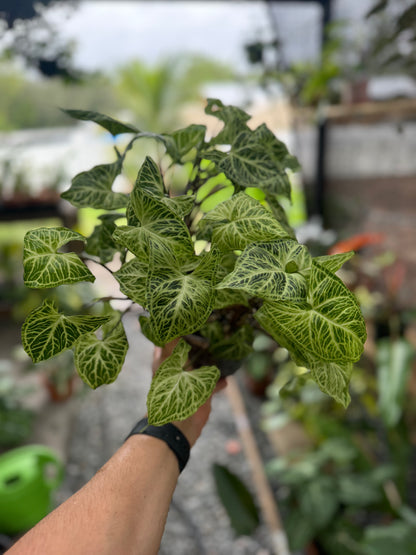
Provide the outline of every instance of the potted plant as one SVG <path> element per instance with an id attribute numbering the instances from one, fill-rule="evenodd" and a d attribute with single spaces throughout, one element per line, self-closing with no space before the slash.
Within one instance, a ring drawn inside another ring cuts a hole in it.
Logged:
<path id="1" fill-rule="evenodd" d="M 39 364 L 39 370 L 41 370 L 42 381 L 48 393 L 51 400 L 55 402 L 61 402 L 65 401 L 71 397 L 74 391 L 75 379 L 78 379 L 75 370 L 72 350 L 68 350 Z"/>
<path id="2" fill-rule="evenodd" d="M 261 329 L 289 350 L 296 363 L 309 368 L 310 374 L 323 390 L 345 406 L 349 403 L 348 385 L 353 363 L 360 358 L 366 336 L 365 325 L 356 299 L 334 273 L 353 253 L 312 258 L 305 246 L 298 243 L 278 199 L 290 196 L 289 171 L 298 169 L 298 162 L 264 124 L 253 130 L 246 124 L 250 116 L 237 107 L 223 105 L 219 100 L 209 98 L 205 112 L 224 123 L 218 135 L 207 139 L 205 125 L 192 125 L 169 134 L 151 134 L 96 112 L 66 110 L 73 117 L 98 123 L 114 136 L 126 133 L 133 135 L 122 152 L 116 146 L 114 162 L 97 166 L 74 177 L 71 187 L 61 195 L 75 206 L 106 210 L 89 238 L 63 227 L 33 229 L 26 234 L 24 242 L 24 279 L 27 287 L 44 288 L 95 280 L 95 276 L 85 262 L 92 261 L 112 272 L 126 298 L 127 311 L 134 302 L 141 307 L 140 322 L 142 333 L 158 347 L 180 338 L 172 354 L 159 368 L 152 382 L 147 401 L 149 422 L 155 425 L 188 417 L 209 397 L 220 375 L 234 371 L 252 350 L 253 329 Z M 76 368 L 82 379 L 93 388 L 113 382 L 122 368 L 128 345 L 120 312 L 109 307 L 107 297 L 102 299 L 103 313 L 65 316 L 50 299 L 31 312 L 22 327 L 22 345 L 34 361 L 46 360 L 67 349 L 73 349 Z M 158 161 L 147 157 L 140 168 L 132 191 L 128 194 L 113 191 L 112 187 L 134 143 L 144 137 L 160 141 L 166 154 Z M 188 174 L 180 189 L 170 190 L 169 176 L 178 166 Z M 62 252 L 62 247 L 73 240 L 85 243 L 85 253 Z M 120 263 L 116 272 L 107 265 L 118 255 Z"/>

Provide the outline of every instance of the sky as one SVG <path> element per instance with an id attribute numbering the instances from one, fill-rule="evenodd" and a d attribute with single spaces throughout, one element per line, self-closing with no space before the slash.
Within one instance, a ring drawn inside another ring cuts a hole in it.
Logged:
<path id="1" fill-rule="evenodd" d="M 244 52 L 244 43 L 272 37 L 272 29 L 265 1 L 257 0 L 166 1 L 154 0 L 79 0 L 78 6 L 74 10 L 58 8 L 50 11 L 50 17 L 57 22 L 63 38 L 72 38 L 76 41 L 75 61 L 81 68 L 89 70 L 102 69 L 110 70 L 132 58 L 147 60 L 150 65 L 171 54 L 191 51 L 213 57 L 243 70 L 248 68 Z M 320 7 L 314 3 L 296 2 L 286 3 L 282 2 L 273 6 L 273 15 L 279 37 L 285 46 L 285 57 L 289 60 L 309 58 L 313 59 L 318 55 L 320 35 Z M 360 18 L 376 0 L 334 0 L 334 15 L 343 18 Z"/>
<path id="2" fill-rule="evenodd" d="M 74 60 L 76 65 L 88 70 L 101 69 L 110 70 L 134 57 L 146 60 L 151 65 L 170 54 L 188 51 L 204 54 L 231 64 L 242 70 L 248 67 L 244 53 L 244 43 L 258 39 L 271 38 L 271 28 L 265 2 L 256 0 L 252 1 L 134 1 L 82 0 L 74 11 L 58 9 L 52 11 L 49 17 L 58 22 L 62 38 L 74 38 L 77 43 Z M 279 6 L 276 12 L 277 24 L 281 37 L 290 39 L 289 51 L 292 57 L 307 54 L 312 57 L 317 54 L 319 43 L 319 7 L 297 3 L 293 6 Z M 292 40 L 295 34 L 302 40 Z M 67 13 L 67 18 L 62 17 L 62 13 Z"/>

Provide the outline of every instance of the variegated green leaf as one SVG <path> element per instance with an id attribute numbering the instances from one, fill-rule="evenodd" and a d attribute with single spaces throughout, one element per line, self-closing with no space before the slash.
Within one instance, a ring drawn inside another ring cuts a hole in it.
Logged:
<path id="1" fill-rule="evenodd" d="M 85 242 L 85 237 L 78 233 L 63 227 L 48 228 L 42 227 L 28 231 L 24 238 L 23 261 L 25 286 L 33 288 L 51 288 L 59 285 L 87 281 L 93 282 L 95 277 L 75 253 L 61 253 L 56 251 L 70 241 L 80 241 Z"/>
<path id="2" fill-rule="evenodd" d="M 149 268 L 148 264 L 136 258 L 122 265 L 120 269 L 113 274 L 120 286 L 120 291 L 136 303 L 143 307 L 146 305 L 146 284 Z"/>
<path id="3" fill-rule="evenodd" d="M 268 151 L 275 162 L 279 165 L 282 170 L 287 168 L 295 172 L 300 170 L 300 164 L 296 157 L 290 154 L 285 144 L 277 138 L 265 124 L 262 124 L 254 130 L 252 139 L 263 146 Z M 280 194 L 278 190 L 273 191 Z M 290 191 L 288 191 L 290 198 Z"/>
<path id="4" fill-rule="evenodd" d="M 207 324 L 201 331 L 202 335 L 210 341 L 209 352 L 218 360 L 241 360 L 247 356 L 252 352 L 252 345 L 254 337 L 253 330 L 251 326 L 247 324 L 243 325 L 233 333 L 224 336 L 224 328 L 218 321 L 214 321 Z"/>
<path id="5" fill-rule="evenodd" d="M 305 361 L 308 367 L 310 361 L 318 360 L 335 363 L 354 362 L 360 358 L 366 337 L 365 325 L 356 299 L 339 278 L 335 276 L 317 263 L 313 261 L 308 302 L 298 303 L 287 301 L 280 301 L 279 303 L 265 302 L 255 316 L 263 328 L 277 341 L 281 343 L 291 351 L 297 360 Z"/>
<path id="6" fill-rule="evenodd" d="M 116 242 L 125 247 L 143 261 L 147 261 L 151 251 L 157 251 L 167 258 L 174 256 L 180 261 L 185 261 L 194 256 L 193 244 L 187 227 L 183 221 L 160 199 L 135 187 L 131 197 L 131 204 L 134 214 L 137 219 L 137 225 L 121 226 L 115 230 L 114 235 Z M 134 221 L 130 215 L 129 220 Z"/>
<path id="7" fill-rule="evenodd" d="M 85 250 L 88 254 L 98 257 L 103 264 L 111 261 L 114 257 L 115 253 L 119 251 L 119 247 L 113 239 L 113 233 L 116 228 L 115 221 L 123 216 L 120 214 L 104 214 L 98 217 L 101 221 L 101 224 L 95 227 L 92 234 L 87 240 Z"/>
<path id="8" fill-rule="evenodd" d="M 152 262 L 147 287 L 147 293 L 146 306 L 150 314 L 149 323 L 152 329 L 152 333 L 158 344 L 163 345 L 175 338 L 193 333 L 205 323 L 212 310 L 214 295 L 214 284 L 219 255 L 215 250 L 201 257 L 201 261 L 194 271 L 190 273 L 184 273 L 176 267 L 163 266 L 159 263 Z"/>
<path id="9" fill-rule="evenodd" d="M 229 144 L 233 143 L 236 137 L 240 132 L 248 129 L 246 122 L 252 117 L 239 108 L 234 106 L 225 106 L 220 100 L 211 98 L 207 100 L 207 105 L 205 109 L 206 114 L 214 116 L 223 122 L 224 122 L 224 127 L 216 136 L 211 139 L 210 144 Z"/>
<path id="10" fill-rule="evenodd" d="M 121 168 L 121 163 L 118 159 L 115 163 L 99 165 L 87 171 L 82 172 L 75 176 L 72 181 L 71 187 L 61 195 L 64 199 L 69 201 L 75 206 L 79 208 L 89 207 L 98 209 L 113 210 L 126 207 L 128 202 L 128 195 L 112 191 L 112 186 L 116 177 L 120 174 Z"/>
<path id="11" fill-rule="evenodd" d="M 172 158 L 174 162 L 180 162 L 183 156 L 189 152 L 193 148 L 200 149 L 204 141 L 206 131 L 206 127 L 203 125 L 197 125 L 193 124 L 185 128 L 177 130 L 167 136 L 167 140 L 166 144 L 167 152 Z"/>
<path id="12" fill-rule="evenodd" d="M 90 315 L 66 316 L 58 312 L 54 303 L 49 300 L 45 300 L 42 305 L 31 312 L 26 319 L 22 327 L 22 343 L 26 352 L 35 363 L 44 360 L 48 359 L 67 349 L 71 348 L 80 337 L 94 331 L 109 320 L 109 316 L 94 316 Z"/>
<path id="13" fill-rule="evenodd" d="M 135 185 L 135 187 L 141 189 L 147 193 L 152 194 L 158 197 L 163 196 L 165 189 L 162 176 L 159 168 L 155 161 L 150 157 L 146 156 L 145 160 L 139 170 Z"/>
<path id="14" fill-rule="evenodd" d="M 275 301 L 282 300 L 300 301 L 306 299 L 307 289 L 307 280 L 299 273 L 303 268 L 311 266 L 311 258 L 306 247 L 290 239 L 283 239 L 270 243 L 253 243 L 247 247 L 237 261 L 235 269 L 216 287 L 219 289 L 226 288 L 242 290 L 254 297 Z"/>
<path id="15" fill-rule="evenodd" d="M 148 194 L 156 197 L 178 216 L 182 217 L 190 213 L 194 205 L 194 197 L 190 195 L 181 195 L 177 197 L 173 197 L 165 196 L 165 188 L 162 175 L 158 166 L 151 157 L 147 157 L 140 169 L 136 180 L 135 187 Z M 133 211 L 135 205 L 133 201 L 132 207 Z M 132 198 L 137 195 L 133 192 Z"/>
<path id="16" fill-rule="evenodd" d="M 182 339 L 175 348 L 171 356 L 162 363 L 153 378 L 147 399 L 148 417 L 149 424 L 159 426 L 173 421 L 184 420 L 190 416 L 209 399 L 220 376 L 219 370 L 214 366 L 207 366 L 188 371 L 183 370 L 190 347 Z"/>
<path id="17" fill-rule="evenodd" d="M 75 346 L 75 364 L 78 374 L 84 382 L 94 389 L 104 384 L 109 384 L 115 381 L 122 368 L 128 348 L 127 339 L 122 322 L 117 314 L 116 319 L 112 318 L 102 329 L 103 339 L 98 339 L 95 333 L 89 333 L 80 337 Z"/>
<path id="18" fill-rule="evenodd" d="M 193 195 L 181 195 L 174 197 L 165 197 L 164 201 L 169 208 L 173 211 L 180 217 L 184 217 L 188 215 L 192 210 L 195 205 L 195 199 Z"/>
<path id="19" fill-rule="evenodd" d="M 63 109 L 62 111 L 75 119 L 86 121 L 91 121 L 96 123 L 108 131 L 114 136 L 119 134 L 128 133 L 138 133 L 139 131 L 137 128 L 129 124 L 122 123 L 108 116 L 94 111 L 84 110 Z"/>
<path id="20" fill-rule="evenodd" d="M 348 406 L 351 400 L 348 388 L 352 373 L 353 366 L 351 362 L 335 363 L 337 362 L 325 362 L 317 360 L 310 364 L 311 373 L 312 377 L 322 391 L 333 398 L 345 407 Z"/>
<path id="21" fill-rule="evenodd" d="M 213 309 L 222 309 L 231 306 L 235 305 L 239 305 L 248 306 L 248 295 L 244 292 L 239 290 L 222 288 L 215 291 L 214 303 L 213 304 Z"/>
<path id="22" fill-rule="evenodd" d="M 287 237 L 287 233 L 281 225 L 266 208 L 265 208 L 256 200 L 241 192 L 234 196 L 230 199 L 221 203 L 212 210 L 201 221 L 201 225 L 207 225 L 213 227 L 212 240 L 222 250 L 243 250 L 246 246 L 255 241 L 269 241 L 285 237 Z"/>
<path id="23" fill-rule="evenodd" d="M 284 209 L 281 205 L 278 199 L 278 195 L 265 191 L 265 199 L 267 203 L 270 208 L 272 213 L 286 231 L 288 236 L 296 240 L 296 236 L 294 231 L 289 224 L 288 219 L 286 213 Z"/>
<path id="24" fill-rule="evenodd" d="M 240 133 L 232 145 L 231 151 L 218 164 L 219 169 L 234 183 L 244 187 L 258 187 L 290 198 L 290 182 L 284 166 L 282 162 L 276 160 L 273 152 L 268 148 L 256 140 L 255 133 L 250 131 Z"/>
<path id="25" fill-rule="evenodd" d="M 343 265 L 346 262 L 354 256 L 354 251 L 350 251 L 350 252 L 334 254 L 335 255 L 326 255 L 313 258 L 321 266 L 325 268 L 330 272 L 334 273 L 340 269 Z"/>

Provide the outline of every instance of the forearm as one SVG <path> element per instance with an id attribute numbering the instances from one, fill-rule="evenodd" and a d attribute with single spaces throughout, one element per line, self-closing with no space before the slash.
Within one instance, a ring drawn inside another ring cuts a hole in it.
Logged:
<path id="1" fill-rule="evenodd" d="M 118 553 L 151 555 L 158 552 L 170 503 L 179 474 L 177 458 L 164 442 L 155 438 L 141 435 L 134 435 L 126 442 L 88 484 L 54 511 L 26 535 L 9 551 L 10 555 L 26 554 L 37 555 L 86 555 L 102 555 Z"/>

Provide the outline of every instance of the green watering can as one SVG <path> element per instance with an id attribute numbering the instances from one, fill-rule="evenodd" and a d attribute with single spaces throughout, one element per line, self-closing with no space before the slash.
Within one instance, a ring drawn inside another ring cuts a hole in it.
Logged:
<path id="1" fill-rule="evenodd" d="M 49 513 L 51 509 L 51 493 L 62 481 L 64 473 L 63 464 L 52 450 L 42 445 L 30 445 L 11 450 L 0 456 L 0 533 L 12 535 L 28 530 Z"/>

